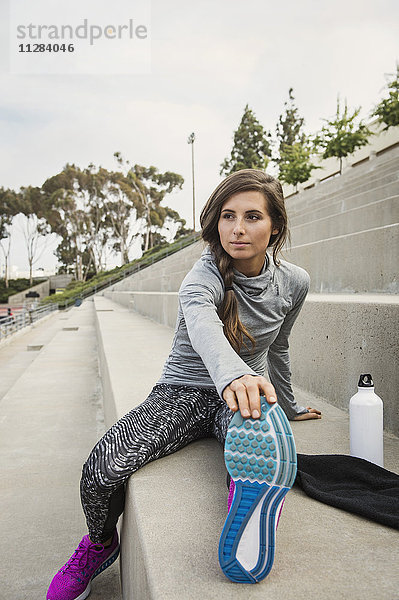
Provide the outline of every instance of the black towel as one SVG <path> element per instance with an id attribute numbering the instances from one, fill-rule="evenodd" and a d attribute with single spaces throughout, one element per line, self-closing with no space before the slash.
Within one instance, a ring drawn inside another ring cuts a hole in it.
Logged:
<path id="1" fill-rule="evenodd" d="M 365 460 L 345 455 L 311 455 L 297 454 L 297 473 L 295 484 L 302 488 L 307 495 L 319 501 L 359 515 L 382 524 L 399 529 L 399 475 L 391 472 Z M 230 484 L 230 476 L 227 472 L 227 488 Z"/>
<path id="2" fill-rule="evenodd" d="M 325 503 L 362 516 L 382 524 L 399 529 L 399 476 L 366 460 L 345 455 L 309 455 L 297 454 L 297 475 L 295 483 L 304 490 L 307 495 Z"/>

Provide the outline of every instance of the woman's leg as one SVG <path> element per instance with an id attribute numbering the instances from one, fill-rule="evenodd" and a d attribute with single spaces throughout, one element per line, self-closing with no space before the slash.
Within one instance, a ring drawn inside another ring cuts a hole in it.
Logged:
<path id="1" fill-rule="evenodd" d="M 211 435 L 216 405 L 220 400 L 213 389 L 194 388 L 185 386 L 172 386 L 165 384 L 156 385 L 145 401 L 114 424 L 93 449 L 83 468 L 81 483 L 81 499 L 88 526 L 90 539 L 94 542 L 102 542 L 111 537 L 124 505 L 124 487 L 129 476 L 146 463 L 174 452 L 196 439 Z"/>
<path id="2" fill-rule="evenodd" d="M 229 424 L 234 414 L 229 408 L 225 402 L 221 400 L 220 406 L 216 412 L 214 418 L 212 430 L 212 433 L 220 443 L 224 446 L 226 436 Z"/>
<path id="3" fill-rule="evenodd" d="M 83 468 L 81 483 L 81 497 L 90 535 L 85 535 L 70 558 L 54 577 L 47 592 L 46 600 L 75 600 L 86 598 L 90 591 L 91 580 L 116 561 L 119 551 L 119 542 L 115 526 L 124 506 L 124 489 L 128 477 L 146 463 L 176 451 L 195 439 L 211 436 L 215 411 L 219 408 L 220 400 L 215 389 L 196 388 L 161 384 L 155 387 L 145 402 L 128 413 L 109 430 L 93 449 Z M 112 537 L 110 546 L 104 547 L 103 542 Z"/>

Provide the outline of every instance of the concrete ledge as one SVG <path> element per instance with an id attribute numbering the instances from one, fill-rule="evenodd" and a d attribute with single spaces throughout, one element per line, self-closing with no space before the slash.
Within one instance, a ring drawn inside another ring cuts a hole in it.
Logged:
<path id="1" fill-rule="evenodd" d="M 399 293 L 399 286 L 397 260 L 399 253 L 399 224 L 395 224 L 370 229 L 359 232 L 294 246 L 289 250 L 284 250 L 284 256 L 288 261 L 301 266 L 309 272 L 311 278 L 310 291 L 322 293 L 386 293 L 395 294 Z"/>
<path id="2" fill-rule="evenodd" d="M 269 598 L 284 598 L 288 600 L 330 600 L 366 597 L 370 600 L 392 600 L 398 588 L 399 576 L 392 548 L 398 532 L 312 500 L 296 489 L 290 492 L 284 506 L 284 514 L 279 526 L 275 564 L 268 578 L 257 586 L 231 584 L 223 575 L 218 565 L 217 552 L 219 538 L 226 514 L 227 493 L 222 449 L 215 440 L 201 440 L 170 456 L 152 463 L 139 470 L 129 481 L 122 531 L 121 574 L 124 600 L 164 600 L 197 599 L 218 600 L 232 597 L 236 600 L 253 600 Z M 102 297 L 96 297 L 95 302 L 103 383 L 105 368 L 107 383 L 104 387 L 104 401 L 113 405 L 118 418 L 144 399 L 157 379 L 170 347 L 173 331 Z M 348 453 L 348 418 L 342 411 L 298 390 L 298 401 L 319 405 L 325 417 L 317 422 L 293 423 L 298 452 L 312 453 Z M 397 469 L 398 439 L 387 436 L 385 441 L 386 467 L 392 470 Z M 309 565 L 317 565 L 309 576 Z M 353 552 L 353 547 L 361 548 L 360 552 Z M 113 307 L 112 311 L 100 310 Z"/>
<path id="3" fill-rule="evenodd" d="M 311 205 L 301 210 L 293 203 L 288 209 L 291 227 L 303 225 L 312 220 L 326 217 L 338 212 L 342 212 L 371 204 L 374 202 L 397 196 L 399 189 L 399 182 L 388 184 L 383 184 L 379 187 L 374 187 L 363 192 L 354 191 L 353 195 L 342 197 L 333 196 L 330 198 L 321 197 Z M 298 198 L 298 202 L 302 201 Z"/>
<path id="4" fill-rule="evenodd" d="M 309 199 L 304 191 L 304 197 L 299 196 L 296 202 L 293 202 L 290 207 L 290 212 L 293 224 L 297 224 L 300 222 L 306 222 L 313 213 L 316 213 L 319 217 L 328 215 L 330 205 L 334 206 L 338 204 L 347 209 L 355 207 L 398 194 L 399 181 L 398 174 L 396 173 L 388 177 L 383 177 L 378 180 L 371 178 L 368 185 L 360 185 L 346 186 L 340 190 L 324 193 L 319 192 L 319 194 Z"/>
<path id="5" fill-rule="evenodd" d="M 366 229 L 390 225 L 399 222 L 399 195 L 397 195 L 344 211 L 338 209 L 337 205 L 333 206 L 329 205 L 329 214 L 321 218 L 313 219 L 302 225 L 296 225 L 291 228 L 291 241 L 293 246 L 325 239 L 332 237 L 359 232 Z"/>
<path id="6" fill-rule="evenodd" d="M 399 384 L 399 330 L 392 325 L 399 322 L 399 297 L 385 295 L 333 295 L 309 294 L 295 324 L 290 340 L 291 365 L 294 379 L 300 387 L 328 399 L 331 404 L 347 411 L 350 397 L 357 391 L 358 378 L 361 373 L 372 373 L 377 393 L 384 401 L 384 428 L 399 436 L 398 388 Z"/>
<path id="7" fill-rule="evenodd" d="M 384 186 L 393 184 L 393 188 L 398 185 L 398 175 L 399 155 L 396 148 L 388 160 L 380 157 L 374 162 L 366 163 L 361 167 L 357 167 L 355 171 L 347 170 L 340 176 L 320 183 L 309 189 L 303 190 L 300 194 L 292 196 L 288 198 L 288 206 L 292 214 L 298 215 L 313 209 L 317 209 L 320 205 L 324 206 L 335 201 L 337 199 L 348 202 L 348 206 L 352 202 L 352 198 L 363 194 L 367 195 L 370 189 L 373 193 L 379 193 Z M 386 190 L 390 190 L 389 186 Z"/>

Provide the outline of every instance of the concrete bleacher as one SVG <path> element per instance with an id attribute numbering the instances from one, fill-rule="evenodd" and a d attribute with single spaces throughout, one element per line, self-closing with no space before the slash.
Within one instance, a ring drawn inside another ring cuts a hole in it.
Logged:
<path id="1" fill-rule="evenodd" d="M 287 252 L 287 259 L 306 268 L 311 276 L 311 292 L 327 292 L 380 293 L 399 294 L 398 257 L 399 253 L 399 148 L 395 146 L 392 150 L 348 170 L 340 177 L 329 180 L 286 200 L 292 238 L 291 247 Z"/>
<path id="2" fill-rule="evenodd" d="M 313 285 L 290 338 L 294 388 L 299 403 L 320 407 L 324 418 L 316 422 L 292 423 L 298 452 L 313 454 L 349 453 L 348 403 L 361 372 L 372 372 L 385 409 L 385 467 L 398 473 L 399 439 L 388 432 L 399 432 L 397 401 L 398 375 L 397 371 L 398 335 L 394 325 L 398 318 L 397 273 L 397 211 L 399 156 L 396 148 L 336 178 L 286 201 L 293 230 L 292 248 L 285 251 L 285 258 L 308 269 Z M 276 563 L 269 577 L 259 586 L 237 586 L 226 581 L 217 564 L 217 545 L 225 514 L 226 493 L 221 449 L 215 440 L 202 440 L 176 454 L 144 467 L 130 479 L 123 523 L 121 570 L 124 599 L 174 600 L 182 598 L 281 598 L 293 599 L 394 598 L 398 588 L 397 557 L 390 551 L 397 537 L 396 532 L 309 499 L 297 488 L 288 497 L 278 534 Z M 110 423 L 144 399 L 159 375 L 171 343 L 178 302 L 177 291 L 187 271 L 199 257 L 204 244 L 199 242 L 110 288 L 95 299 L 105 396 Z"/>
<path id="3" fill-rule="evenodd" d="M 233 584 L 226 579 L 220 569 L 217 556 L 219 539 L 226 514 L 227 490 L 222 448 L 214 439 L 196 441 L 177 453 L 149 464 L 135 473 L 128 482 L 126 504 L 122 521 L 121 576 L 124 600 L 215 600 L 232 597 L 236 600 L 263 600 L 267 598 L 284 598 L 288 600 L 335 600 L 341 598 L 391 600 L 398 589 L 399 577 L 396 558 L 391 551 L 397 539 L 397 531 L 314 501 L 296 487 L 288 494 L 278 532 L 275 564 L 269 576 L 259 585 Z M 174 330 L 103 296 L 96 296 L 95 306 L 106 424 L 110 426 L 115 420 L 143 401 L 158 378 L 172 341 Z M 313 454 L 349 454 L 348 418 L 346 413 L 321 399 L 296 388 L 297 400 L 306 405 L 316 406 L 324 412 L 322 421 L 292 422 L 298 452 Z M 399 439 L 385 433 L 385 468 L 399 473 Z"/>

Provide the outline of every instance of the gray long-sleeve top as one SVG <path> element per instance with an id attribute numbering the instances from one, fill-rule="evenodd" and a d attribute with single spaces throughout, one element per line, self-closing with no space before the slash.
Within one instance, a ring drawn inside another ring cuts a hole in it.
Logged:
<path id="1" fill-rule="evenodd" d="M 240 320 L 251 333 L 256 342 L 254 350 L 243 346 L 238 355 L 232 347 L 223 333 L 223 324 L 216 312 L 224 297 L 224 283 L 211 251 L 207 248 L 184 279 L 179 291 L 179 306 L 175 332 L 171 350 L 158 383 L 199 387 L 215 387 L 222 398 L 223 389 L 234 380 L 246 374 L 265 375 L 267 368 L 271 383 L 275 386 L 278 401 L 290 419 L 308 410 L 297 404 L 292 390 L 288 338 L 295 320 L 305 300 L 309 287 L 309 275 L 304 269 L 283 260 L 276 266 L 268 256 L 261 273 L 255 277 L 247 277 L 234 268 L 233 288 L 237 299 Z"/>

